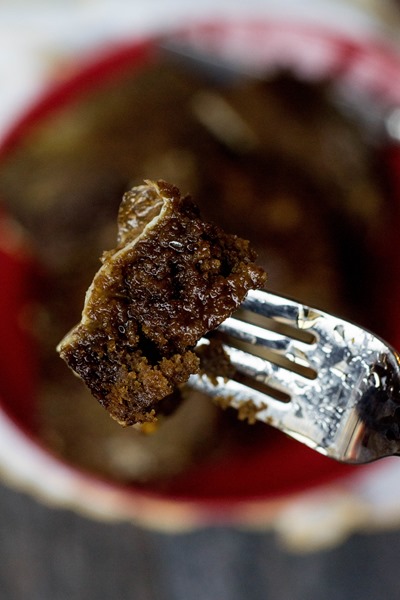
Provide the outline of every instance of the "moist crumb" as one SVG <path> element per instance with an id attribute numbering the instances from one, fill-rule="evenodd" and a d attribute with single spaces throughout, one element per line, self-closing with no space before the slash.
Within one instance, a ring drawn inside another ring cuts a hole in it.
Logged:
<path id="1" fill-rule="evenodd" d="M 254 425 L 257 419 L 257 413 L 258 413 L 267 408 L 267 403 L 263 404 L 260 406 L 256 406 L 253 401 L 249 400 L 244 402 L 239 406 L 238 411 L 238 416 L 239 420 L 245 421 L 249 424 Z"/>
<path id="2" fill-rule="evenodd" d="M 200 372 L 208 376 L 213 383 L 216 383 L 217 377 L 221 377 L 228 379 L 234 376 L 235 372 L 235 368 L 232 364 L 228 355 L 224 349 L 222 342 L 216 338 L 211 338 L 208 344 L 202 344 L 195 350 L 200 360 Z"/>
<path id="3" fill-rule="evenodd" d="M 240 305 L 249 289 L 262 287 L 267 279 L 264 270 L 254 264 L 255 254 L 248 241 L 226 233 L 218 226 L 202 220 L 198 209 L 189 196 L 181 196 L 178 188 L 163 181 L 147 181 L 124 195 L 118 214 L 118 235 L 116 248 L 103 253 L 102 264 L 86 294 L 81 322 L 57 345 L 60 355 L 89 388 L 91 392 L 118 422 L 124 425 L 154 421 L 157 417 L 159 403 L 200 369 L 200 360 L 193 348 L 201 337 L 216 327 Z"/>

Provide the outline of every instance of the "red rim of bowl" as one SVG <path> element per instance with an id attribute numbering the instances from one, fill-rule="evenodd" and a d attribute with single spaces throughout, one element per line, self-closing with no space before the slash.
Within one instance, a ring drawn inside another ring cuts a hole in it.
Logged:
<path id="1" fill-rule="evenodd" d="M 206 505 L 231 505 L 244 501 L 276 499 L 331 482 L 353 473 L 353 467 L 342 465 L 324 457 L 290 439 L 280 435 L 273 435 L 264 449 L 252 454 L 237 453 L 234 457 L 210 464 L 196 466 L 188 473 L 176 478 L 165 492 L 151 487 L 124 486 L 109 481 L 103 482 L 117 490 L 130 491 L 134 494 L 162 497 L 172 500 L 183 500 Z M 334 57 L 326 55 L 329 73 L 347 79 L 352 77 L 371 89 L 373 93 L 384 97 L 389 93 L 400 102 L 400 84 L 394 89 L 387 77 L 400 72 L 400 59 L 390 48 L 377 42 L 362 43 L 318 28 L 279 23 L 235 23 L 202 24 L 180 30 L 173 35 L 174 39 L 192 43 L 204 39 L 213 40 L 215 48 L 220 35 L 229 35 L 233 26 L 241 33 L 257 32 L 261 37 L 267 34 L 292 36 L 295 43 L 309 44 L 311 40 L 322 48 L 334 50 Z M 79 65 L 74 74 L 45 92 L 21 117 L 13 126 L 0 144 L 0 160 L 4 160 L 24 138 L 30 128 L 43 121 L 51 114 L 76 101 L 87 93 L 113 80 L 117 83 L 121 77 L 151 63 L 159 37 L 108 49 L 87 64 Z M 8 298 L 8 305 L 2 297 L 2 310 L 11 310 L 26 291 L 25 277 L 30 265 L 24 253 L 11 254 L 0 250 L 0 269 L 4 280 L 13 281 L 13 295 Z M 26 355 L 32 350 L 17 321 L 9 320 L 2 339 L 20 339 L 13 357 Z M 21 416 L 13 410 L 12 402 L 3 399 L 3 408 L 8 417 L 36 445 L 41 445 Z M 13 374 L 20 381 L 32 379 L 20 388 L 20 399 L 33 397 L 34 375 L 30 366 L 24 371 L 23 366 Z M 379 77 L 371 79 L 364 62 L 378 62 Z M 100 481 L 97 477 L 62 462 L 64 466 L 90 479 Z M 314 77 L 321 71 L 323 61 L 314 59 Z M 392 160 L 394 167 L 400 164 L 397 152 Z M 307 52 L 311 57 L 314 51 L 309 48 Z M 2 395 L 11 395 L 11 389 Z M 263 475 L 266 471 L 269 475 L 266 480 Z"/>

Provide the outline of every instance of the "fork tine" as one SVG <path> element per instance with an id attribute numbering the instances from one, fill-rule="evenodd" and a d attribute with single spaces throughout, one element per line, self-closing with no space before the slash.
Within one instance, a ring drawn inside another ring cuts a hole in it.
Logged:
<path id="1" fill-rule="evenodd" d="M 320 317 L 320 312 L 313 308 L 308 307 L 297 301 L 262 290 L 250 290 L 247 295 L 241 306 L 244 308 L 262 316 L 274 319 L 278 319 L 289 324 L 294 327 L 302 330 L 311 328 L 316 320 Z"/>
<path id="2" fill-rule="evenodd" d="M 262 354 L 261 350 L 265 349 L 265 356 L 262 357 L 272 361 L 274 357 L 284 357 L 289 362 L 308 368 L 312 368 L 312 359 L 315 343 L 308 343 L 298 340 L 292 338 L 279 332 L 275 331 L 233 317 L 229 317 L 219 326 L 217 331 L 223 333 L 225 337 L 229 339 L 229 344 L 233 344 L 235 339 L 242 349 L 248 350 L 250 354 Z"/>
<path id="3" fill-rule="evenodd" d="M 229 317 L 218 327 L 218 331 L 222 332 L 234 338 L 248 343 L 254 345 L 259 345 L 276 350 L 286 351 L 288 344 L 288 337 L 279 333 L 253 324 L 248 322 L 237 319 L 233 317 Z"/>
<path id="4" fill-rule="evenodd" d="M 236 348 L 223 343 L 223 348 L 227 353 L 231 363 L 237 371 L 247 377 L 252 378 L 261 383 L 279 391 L 289 396 L 301 387 L 302 383 L 306 383 L 307 378 L 300 373 L 296 372 L 265 359 Z"/>
<path id="5" fill-rule="evenodd" d="M 259 391 L 233 379 L 226 379 L 222 377 L 218 377 L 212 380 L 206 375 L 194 374 L 189 379 L 188 384 L 191 388 L 195 389 L 213 398 L 226 407 L 229 406 L 239 411 L 239 416 L 242 410 L 243 417 L 247 418 L 251 421 L 260 420 L 274 426 L 278 426 L 288 411 L 291 410 L 290 403 L 285 403 L 264 392 Z"/>

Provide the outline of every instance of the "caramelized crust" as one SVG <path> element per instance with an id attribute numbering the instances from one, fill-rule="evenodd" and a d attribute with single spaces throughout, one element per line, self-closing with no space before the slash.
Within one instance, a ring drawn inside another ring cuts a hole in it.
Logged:
<path id="1" fill-rule="evenodd" d="M 61 356 L 89 388 L 91 392 L 116 420 L 125 425 L 154 420 L 158 403 L 199 370 L 199 359 L 193 349 L 202 336 L 216 327 L 239 306 L 249 289 L 263 286 L 266 278 L 264 271 L 253 263 L 255 256 L 247 241 L 225 233 L 217 226 L 203 221 L 197 208 L 189 197 L 181 197 L 179 189 L 165 182 L 147 182 L 124 195 L 118 218 L 118 243 L 115 249 L 104 253 L 101 267 L 87 293 L 81 321 L 59 344 L 58 349 Z"/>

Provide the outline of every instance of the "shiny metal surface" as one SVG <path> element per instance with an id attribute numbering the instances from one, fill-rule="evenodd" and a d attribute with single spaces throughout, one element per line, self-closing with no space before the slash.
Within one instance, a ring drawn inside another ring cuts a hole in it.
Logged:
<path id="1" fill-rule="evenodd" d="M 216 330 L 236 371 L 235 378 L 218 377 L 213 381 L 205 375 L 191 376 L 190 385 L 205 392 L 223 404 L 236 408 L 250 421 L 257 419 L 274 426 L 325 455 L 348 463 L 365 463 L 386 456 L 400 454 L 400 359 L 396 351 L 372 333 L 347 321 L 292 300 L 265 291 L 251 291 L 242 305 L 240 313 L 227 320 Z"/>

